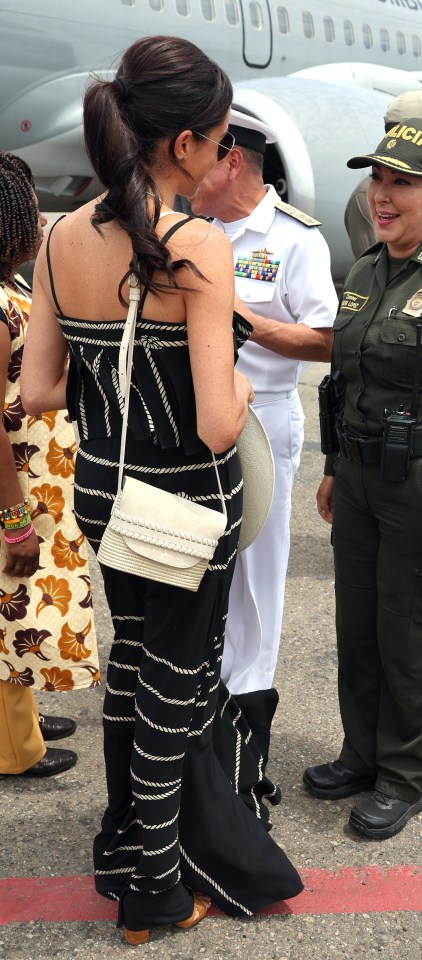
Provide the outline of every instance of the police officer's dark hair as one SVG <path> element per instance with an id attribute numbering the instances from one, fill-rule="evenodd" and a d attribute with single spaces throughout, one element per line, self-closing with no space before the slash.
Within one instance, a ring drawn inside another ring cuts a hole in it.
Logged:
<path id="1" fill-rule="evenodd" d="M 247 166 L 253 171 L 258 173 L 263 174 L 264 164 L 264 157 L 262 153 L 258 152 L 242 146 L 238 148 L 241 150 L 246 162 Z"/>
<path id="2" fill-rule="evenodd" d="M 15 269 L 19 264 L 29 261 L 36 253 L 38 242 L 38 206 L 34 191 L 35 185 L 32 173 L 26 162 L 12 153 L 0 151 L 0 280 L 10 279 Z"/>
<path id="3" fill-rule="evenodd" d="M 189 129 L 198 140 L 224 119 L 232 101 L 232 85 L 224 71 L 195 45 L 186 40 L 170 36 L 152 36 L 137 41 L 124 53 L 114 81 L 97 80 L 87 90 L 84 100 L 84 126 L 86 147 L 94 170 L 107 191 L 106 198 L 97 205 L 92 223 L 100 231 L 101 224 L 116 219 L 132 240 L 133 256 L 130 267 L 142 284 L 149 283 L 151 290 L 169 289 L 153 277 L 156 271 L 164 272 L 171 287 L 178 287 L 175 270 L 187 265 L 195 269 L 190 261 L 172 262 L 169 252 L 155 232 L 160 210 L 160 198 L 148 165 L 155 159 L 158 141 L 169 137 L 169 160 L 180 169 L 185 170 L 174 154 L 175 141 L 181 131 Z M 148 192 L 154 195 L 154 215 L 149 214 Z M 129 270 L 119 286 L 119 297 L 123 304 L 122 287 Z M 184 171 L 187 180 L 192 179 L 188 172 Z"/>

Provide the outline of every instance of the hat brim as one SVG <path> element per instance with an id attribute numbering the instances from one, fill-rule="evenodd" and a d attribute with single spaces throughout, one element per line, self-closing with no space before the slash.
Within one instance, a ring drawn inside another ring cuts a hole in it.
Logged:
<path id="1" fill-rule="evenodd" d="M 269 439 L 264 427 L 252 407 L 249 407 L 248 414 L 245 425 L 236 443 L 241 466 L 243 481 L 243 513 L 238 546 L 239 552 L 247 548 L 257 536 L 267 520 L 273 499 L 275 476 L 274 460 Z"/>
<path id="2" fill-rule="evenodd" d="M 354 169 L 368 167 L 374 163 L 414 176 L 422 177 L 422 169 L 414 167 L 399 159 L 392 156 L 375 154 L 371 155 L 364 155 L 352 158 L 347 163 L 347 167 Z"/>

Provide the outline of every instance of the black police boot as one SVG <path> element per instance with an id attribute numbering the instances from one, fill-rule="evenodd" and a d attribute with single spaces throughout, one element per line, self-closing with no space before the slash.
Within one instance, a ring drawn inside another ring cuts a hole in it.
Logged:
<path id="1" fill-rule="evenodd" d="M 357 831 L 362 833 L 371 838 L 382 840 L 393 836 L 404 828 L 409 819 L 422 811 L 422 796 L 412 803 L 388 796 L 381 791 L 376 790 L 371 796 L 366 798 L 351 810 L 349 824 Z"/>
<path id="2" fill-rule="evenodd" d="M 346 768 L 338 759 L 333 762 L 307 768 L 303 776 L 303 782 L 306 788 L 312 795 L 321 799 L 338 799 L 350 796 L 374 788 L 376 779 L 376 772 L 372 775 L 360 773 Z"/>
<path id="3" fill-rule="evenodd" d="M 264 766 L 268 761 L 271 726 L 272 722 L 279 700 L 279 696 L 275 687 L 270 689 L 241 694 L 233 694 L 233 698 L 235 699 L 251 729 L 253 735 L 257 746 L 264 759 Z"/>

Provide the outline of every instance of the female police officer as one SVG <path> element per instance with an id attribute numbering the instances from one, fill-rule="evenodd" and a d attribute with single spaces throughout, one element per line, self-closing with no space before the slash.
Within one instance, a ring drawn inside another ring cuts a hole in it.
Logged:
<path id="1" fill-rule="evenodd" d="M 422 384 L 422 122 L 411 118 L 390 129 L 372 155 L 356 157 L 347 162 L 350 168 L 373 166 L 368 201 L 378 243 L 358 260 L 347 278 L 334 328 L 334 365 L 343 375 L 343 409 L 337 428 L 339 448 L 334 471 L 329 461 L 317 495 L 319 514 L 333 526 L 336 590 L 336 618 L 339 665 L 339 700 L 345 740 L 338 760 L 306 769 L 303 782 L 312 794 L 321 798 L 344 798 L 368 789 L 374 791 L 351 810 L 350 826 L 370 837 L 384 839 L 397 833 L 422 807 Z"/>

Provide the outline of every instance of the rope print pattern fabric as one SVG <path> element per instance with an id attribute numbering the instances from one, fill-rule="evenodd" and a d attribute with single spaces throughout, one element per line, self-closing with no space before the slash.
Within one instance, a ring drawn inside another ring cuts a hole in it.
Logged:
<path id="1" fill-rule="evenodd" d="M 242 511 L 242 479 L 235 447 L 216 457 L 228 515 L 227 530 L 218 545 L 197 593 L 141 579 L 107 568 L 101 569 L 115 633 L 110 653 L 104 707 L 104 744 L 109 802 L 94 844 L 95 885 L 99 893 L 119 901 L 119 922 L 133 930 L 182 920 L 192 913 L 191 887 L 207 893 L 227 912 L 249 914 L 270 903 L 301 891 L 301 881 L 284 853 L 270 838 L 266 798 L 279 803 L 280 793 L 262 773 L 262 761 L 238 707 L 220 681 L 224 626 Z M 219 509 L 219 496 L 211 454 L 197 437 L 195 407 L 185 325 L 153 322 L 139 316 L 136 329 L 125 472 L 167 490 Z M 96 551 L 108 521 L 116 491 L 122 416 L 117 374 L 119 347 L 125 322 L 88 322 L 58 315 L 72 358 L 69 398 L 82 435 L 76 464 L 75 511 L 81 528 Z"/>

